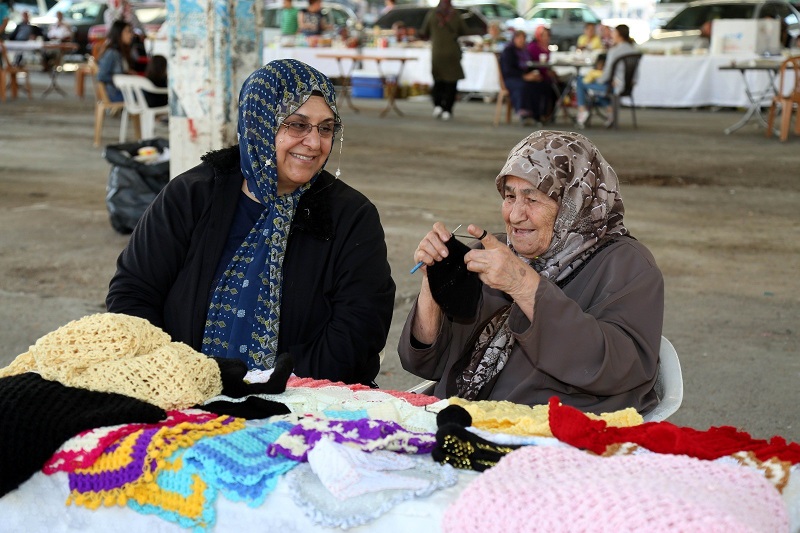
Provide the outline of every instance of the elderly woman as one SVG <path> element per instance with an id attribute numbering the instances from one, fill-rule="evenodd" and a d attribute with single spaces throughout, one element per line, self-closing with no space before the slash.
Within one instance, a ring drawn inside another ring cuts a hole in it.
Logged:
<path id="1" fill-rule="evenodd" d="M 170 181 L 143 216 L 119 258 L 107 298 L 107 310 L 142 317 L 165 330 L 173 338 L 209 355 L 242 359 L 252 368 L 270 368 L 279 353 L 292 353 L 296 375 L 372 385 L 379 370 L 379 354 L 385 344 L 393 310 L 395 286 L 390 273 L 383 230 L 375 206 L 360 193 L 323 169 L 342 128 L 331 81 L 318 71 L 296 60 L 276 60 L 255 71 L 246 81 L 239 96 L 238 145 L 205 155 L 203 163 Z"/>
<path id="2" fill-rule="evenodd" d="M 554 73 L 547 67 L 540 67 L 534 71 L 539 74 L 538 78 L 532 82 L 533 98 L 532 114 L 534 119 L 540 123 L 549 121 L 556 97 L 554 90 Z M 545 63 L 550 62 L 550 52 L 549 48 L 551 35 L 550 29 L 542 25 L 535 28 L 534 39 L 527 46 L 528 53 L 534 62 Z"/>
<path id="3" fill-rule="evenodd" d="M 514 32 L 513 40 L 505 48 L 500 56 L 500 67 L 505 85 L 509 92 L 513 108 L 517 114 L 523 126 L 534 126 L 534 108 L 538 109 L 538 99 L 540 92 L 538 84 L 542 79 L 540 71 L 535 69 L 531 69 L 530 65 L 533 61 L 526 46 L 526 35 L 524 31 L 519 30 Z"/>
<path id="4" fill-rule="evenodd" d="M 656 379 L 664 303 L 662 275 L 648 249 L 630 236 L 623 222 L 624 209 L 615 172 L 588 139 L 576 133 L 537 131 L 514 147 L 494 183 L 502 197 L 502 215 L 507 230 L 498 238 L 471 224 L 468 230 L 481 246 L 449 261 L 463 263 L 468 277 L 477 274 L 475 307 L 452 317 L 443 311 L 443 286 L 451 282 L 446 278 L 432 283 L 432 273 L 457 249 L 450 245 L 451 233 L 437 222 L 415 250 L 414 259 L 424 264 L 421 292 L 408 317 L 397 348 L 404 368 L 421 377 L 438 381 L 434 393 L 440 397 L 458 396 L 469 399 L 505 400 L 528 405 L 545 404 L 552 395 L 579 409 L 597 413 L 633 407 L 644 413 L 658 403 L 653 388 Z M 456 274 L 453 278 L 461 280 L 448 298 L 466 299 L 470 278 Z"/>

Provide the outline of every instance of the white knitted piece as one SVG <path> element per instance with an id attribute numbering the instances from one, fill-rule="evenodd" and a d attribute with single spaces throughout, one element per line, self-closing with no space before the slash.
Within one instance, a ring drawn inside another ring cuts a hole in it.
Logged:
<path id="1" fill-rule="evenodd" d="M 437 429 L 436 413 L 448 405 L 446 399 L 424 407 L 415 406 L 402 399 L 378 390 L 368 390 L 354 391 L 344 386 L 331 385 L 322 387 L 288 387 L 284 393 L 272 395 L 268 394 L 256 395 L 265 399 L 285 404 L 292 413 L 312 413 L 318 416 L 324 411 L 332 408 L 350 411 L 364 410 L 371 419 L 397 422 L 410 431 L 426 433 L 435 433 Z M 235 399 L 224 396 L 218 396 L 207 400 L 211 402 L 221 400 L 232 402 L 244 402 L 245 398 Z"/>
<path id="2" fill-rule="evenodd" d="M 323 438 L 308 453 L 308 463 L 323 485 L 339 500 L 344 500 L 367 493 L 391 489 L 421 490 L 430 484 L 422 479 L 408 475 L 396 474 L 390 471 L 409 470 L 419 463 L 410 457 L 396 453 L 378 450 L 371 453 Z"/>
<path id="3" fill-rule="evenodd" d="M 471 483 L 445 513 L 442 530 L 455 533 L 477 533 L 529 531 L 534 523 L 537 531 L 557 532 L 574 531 L 611 532 L 629 531 L 670 532 L 682 531 L 731 533 L 738 532 L 784 533 L 789 527 L 787 511 L 779 493 L 760 473 L 750 468 L 674 455 L 648 454 L 608 457 L 599 457 L 576 449 L 552 447 L 524 447 L 509 454 Z"/>
<path id="4" fill-rule="evenodd" d="M 458 482 L 458 474 L 454 468 L 449 465 L 441 465 L 432 461 L 429 457 L 408 457 L 416 463 L 414 468 L 404 471 L 407 475 L 417 477 L 425 482 L 424 487 L 416 490 L 406 489 L 388 489 L 375 492 L 370 492 L 342 501 L 332 497 L 330 492 L 323 486 L 308 463 L 302 463 L 285 474 L 284 478 L 293 500 L 314 523 L 327 527 L 346 529 L 365 524 L 377 518 L 399 503 L 408 500 L 427 496 L 437 490 L 453 486 Z"/>

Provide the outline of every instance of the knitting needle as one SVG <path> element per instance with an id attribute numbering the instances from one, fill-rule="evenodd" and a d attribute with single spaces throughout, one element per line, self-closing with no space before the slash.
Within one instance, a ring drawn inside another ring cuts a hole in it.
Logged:
<path id="1" fill-rule="evenodd" d="M 420 261 L 410 270 L 410 274 L 413 274 L 418 270 L 424 265 L 424 261 Z M 457 231 L 461 228 L 463 224 L 459 224 L 451 233 L 451 237 L 454 236 L 455 231 Z"/>

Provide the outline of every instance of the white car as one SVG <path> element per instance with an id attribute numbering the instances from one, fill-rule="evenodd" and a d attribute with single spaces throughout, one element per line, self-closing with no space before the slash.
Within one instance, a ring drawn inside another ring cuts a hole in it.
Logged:
<path id="1" fill-rule="evenodd" d="M 354 25 L 358 19 L 354 11 L 349 7 L 343 4 L 332 2 L 325 0 L 322 6 L 322 13 L 328 26 L 332 28 L 348 27 Z M 263 22 L 263 35 L 264 43 L 272 42 L 281 35 L 280 28 L 280 14 L 283 7 L 282 3 L 272 3 L 265 5 L 262 12 Z M 294 0 L 291 5 L 299 11 L 308 7 L 308 2 L 304 0 Z"/>
<path id="2" fill-rule="evenodd" d="M 688 0 L 656 0 L 652 17 L 650 19 L 650 26 L 651 30 L 661 28 L 688 4 Z"/>
<path id="3" fill-rule="evenodd" d="M 571 2 L 550 2 L 546 3 L 539 3 L 522 16 L 510 22 L 509 26 L 516 30 L 524 30 L 531 38 L 537 26 L 545 25 L 551 29 L 551 43 L 557 46 L 559 50 L 567 50 L 572 46 L 576 45 L 578 37 L 583 33 L 585 24 L 591 22 L 599 25 L 602 21 L 598 16 L 588 5 Z"/>
<path id="4" fill-rule="evenodd" d="M 768 16 L 779 20 L 783 20 L 793 41 L 800 33 L 800 12 L 791 4 L 782 0 L 703 0 L 690 3 L 665 25 L 651 32 L 650 39 L 641 44 L 640 48 L 646 51 L 655 51 L 673 49 L 691 50 L 695 45 L 700 35 L 700 27 L 707 21 L 718 19 L 758 19 Z"/>

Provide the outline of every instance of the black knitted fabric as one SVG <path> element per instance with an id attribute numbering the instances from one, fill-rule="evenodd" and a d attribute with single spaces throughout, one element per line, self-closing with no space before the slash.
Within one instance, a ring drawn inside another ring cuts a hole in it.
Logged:
<path id="1" fill-rule="evenodd" d="M 245 362 L 237 359 L 213 358 L 219 364 L 223 385 L 222 394 L 234 398 L 249 396 L 244 402 L 234 402 L 221 400 L 205 404 L 199 407 L 205 410 L 221 415 L 228 415 L 248 419 L 263 419 L 271 416 L 290 413 L 289 408 L 284 404 L 249 395 L 262 394 L 279 394 L 285 391 L 288 380 L 293 370 L 293 357 L 288 352 L 277 355 L 274 368 L 269 380 L 264 383 L 247 383 L 242 381 L 248 370 Z"/>
<path id="2" fill-rule="evenodd" d="M 59 447 L 66 441 L 82 431 L 98 427 L 130 423 L 155 423 L 167 418 L 164 410 L 146 402 L 119 394 L 90 391 L 66 386 L 54 381 L 48 381 L 33 372 L 0 378 L 0 497 L 12 491 L 38 471 Z"/>
<path id="3" fill-rule="evenodd" d="M 436 302 L 449 317 L 466 319 L 473 317 L 476 313 L 480 297 L 482 283 L 477 274 L 468 270 L 464 262 L 464 257 L 471 249 L 452 236 L 446 243 L 448 251 L 448 256 L 427 268 L 428 280 L 432 296 Z"/>

